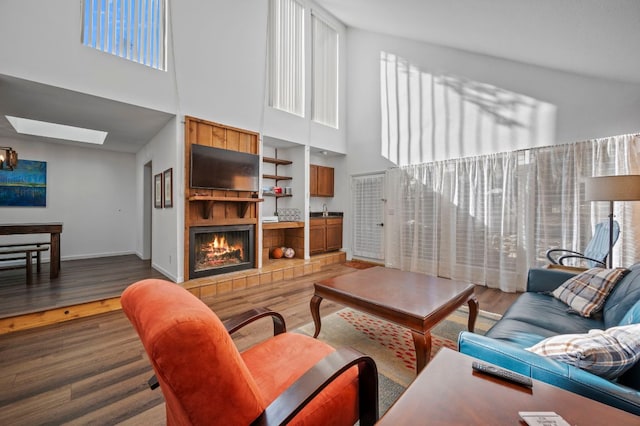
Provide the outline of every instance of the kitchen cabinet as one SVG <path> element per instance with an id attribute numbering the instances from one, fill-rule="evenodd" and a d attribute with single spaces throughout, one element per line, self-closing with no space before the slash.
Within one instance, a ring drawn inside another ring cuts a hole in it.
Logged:
<path id="1" fill-rule="evenodd" d="M 325 249 L 326 241 L 326 219 L 310 219 L 309 236 L 309 254 L 311 255 L 323 253 L 327 250 Z"/>
<path id="2" fill-rule="evenodd" d="M 311 164 L 310 167 L 310 196 L 315 197 L 334 197 L 334 169 L 335 168 Z"/>
<path id="3" fill-rule="evenodd" d="M 310 219 L 309 236 L 309 251 L 310 255 L 318 254 L 326 252 L 338 250 L 342 248 L 342 235 L 343 219 L 340 217 L 319 217 Z"/>
<path id="4" fill-rule="evenodd" d="M 334 251 L 338 250 L 342 248 L 342 218 L 330 218 L 326 220 L 326 251 Z"/>

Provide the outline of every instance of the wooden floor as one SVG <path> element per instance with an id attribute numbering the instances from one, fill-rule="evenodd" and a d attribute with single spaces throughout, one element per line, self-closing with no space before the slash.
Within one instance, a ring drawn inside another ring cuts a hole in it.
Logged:
<path id="1" fill-rule="evenodd" d="M 41 273 L 36 275 L 34 266 L 33 284 L 26 285 L 25 269 L 17 269 L 0 271 L 0 318 L 4 318 L 61 307 L 101 300 L 119 296 L 127 285 L 144 278 L 167 278 L 151 267 L 150 260 L 142 260 L 135 255 L 120 256 L 66 261 L 61 262 L 61 271 L 58 278 L 50 279 L 49 274 L 49 263 L 43 263 Z"/>
<path id="2" fill-rule="evenodd" d="M 23 425 L 46 424 L 165 424 L 164 407 L 161 391 L 150 391 L 145 383 L 152 371 L 138 337 L 121 311 L 117 311 L 45 327 L 0 335 L 0 424 Z M 309 301 L 312 295 L 313 281 L 355 271 L 341 264 L 327 265 L 320 272 L 298 278 L 227 293 L 204 301 L 223 319 L 254 306 L 266 306 L 283 313 L 289 331 L 310 322 Z M 479 287 L 477 293 L 481 309 L 501 313 L 512 303 L 516 295 Z M 233 338 L 241 349 L 271 334 L 271 324 L 266 321 L 250 327 Z M 321 316 L 337 311 L 342 306 L 326 301 L 321 306 Z M 91 277 L 102 276 L 112 269 L 103 266 L 86 272 Z"/>

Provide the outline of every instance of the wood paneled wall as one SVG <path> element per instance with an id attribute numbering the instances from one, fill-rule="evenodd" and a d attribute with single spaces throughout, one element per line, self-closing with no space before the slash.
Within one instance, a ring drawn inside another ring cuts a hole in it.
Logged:
<path id="1" fill-rule="evenodd" d="M 190 171 L 191 145 L 196 144 L 255 154 L 260 154 L 260 137 L 258 133 L 192 117 L 185 115 L 185 203 L 184 256 L 185 280 L 189 280 L 189 228 L 193 226 L 203 226 L 245 224 L 254 224 L 256 240 L 254 249 L 256 262 L 260 254 L 257 238 L 257 225 L 259 214 L 259 202 L 250 202 L 245 212 L 240 208 L 242 204 L 232 198 L 247 199 L 255 195 L 250 192 L 234 191 L 225 191 L 206 189 L 191 189 L 190 184 Z M 228 202 L 219 198 L 230 198 Z"/>

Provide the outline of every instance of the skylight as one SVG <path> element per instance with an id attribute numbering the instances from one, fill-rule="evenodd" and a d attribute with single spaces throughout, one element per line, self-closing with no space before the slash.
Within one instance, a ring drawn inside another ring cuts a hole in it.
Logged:
<path id="1" fill-rule="evenodd" d="M 6 115 L 6 117 L 11 124 L 18 133 L 37 136 L 81 142 L 102 145 L 104 142 L 108 133 L 107 132 L 53 123 L 16 117 Z"/>

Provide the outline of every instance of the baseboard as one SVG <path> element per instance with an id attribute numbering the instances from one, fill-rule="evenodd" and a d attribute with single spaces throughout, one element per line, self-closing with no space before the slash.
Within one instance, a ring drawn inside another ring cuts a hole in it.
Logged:
<path id="1" fill-rule="evenodd" d="M 75 260 L 89 259 L 105 257 L 111 257 L 129 255 L 137 255 L 136 251 L 124 251 L 122 252 L 115 252 L 95 253 L 78 255 L 74 255 L 62 256 L 61 259 L 62 261 Z M 46 260 L 49 261 L 49 259 Z"/>
<path id="2" fill-rule="evenodd" d="M 171 272 L 168 271 L 162 267 L 152 262 L 151 267 L 156 270 L 172 280 L 174 282 L 179 282 L 176 275 Z"/>

